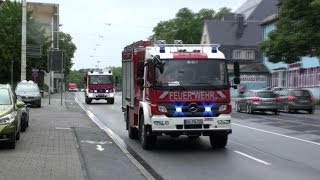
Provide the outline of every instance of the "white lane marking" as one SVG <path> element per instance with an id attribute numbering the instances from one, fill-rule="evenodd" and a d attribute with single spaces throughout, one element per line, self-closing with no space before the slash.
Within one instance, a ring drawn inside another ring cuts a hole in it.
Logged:
<path id="1" fill-rule="evenodd" d="M 101 145 L 95 145 L 98 147 L 96 149 L 100 151 L 103 151 L 105 149 L 101 147 L 103 146 Z"/>
<path id="2" fill-rule="evenodd" d="M 71 128 L 65 127 L 57 127 L 54 129 L 59 130 L 71 130 Z"/>
<path id="3" fill-rule="evenodd" d="M 100 129 L 104 130 L 112 139 L 121 150 L 127 157 L 138 169 L 148 180 L 155 180 L 155 178 L 138 162 L 130 153 L 126 148 L 126 144 L 124 140 L 121 138 L 106 125 L 90 111 L 85 109 L 83 105 L 78 99 L 75 95 L 75 100 L 79 105 L 86 113 L 94 123 L 96 123 Z"/>
<path id="4" fill-rule="evenodd" d="M 84 143 L 93 144 L 105 145 L 103 144 L 112 144 L 112 142 L 108 141 L 100 141 L 100 142 L 88 140 L 83 140 L 80 142 Z"/>
<path id="5" fill-rule="evenodd" d="M 243 153 L 239 151 L 233 151 L 238 154 L 239 154 L 248 158 L 256 161 L 263 164 L 267 165 L 271 165 L 271 163 L 269 163 L 260 159 L 254 157 L 247 154 Z"/>
<path id="6" fill-rule="evenodd" d="M 300 141 L 309 143 L 320 146 L 320 143 L 318 143 L 311 141 L 303 139 L 290 136 L 282 134 L 269 131 L 260 129 L 247 126 L 235 123 L 231 123 L 234 125 L 250 129 L 258 131 L 267 133 L 269 134 L 276 135 L 284 137 L 291 139 L 297 140 Z"/>

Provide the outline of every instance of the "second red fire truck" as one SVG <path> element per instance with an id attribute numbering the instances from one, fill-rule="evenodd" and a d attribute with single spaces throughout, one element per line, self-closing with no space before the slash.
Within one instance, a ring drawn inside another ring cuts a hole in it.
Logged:
<path id="1" fill-rule="evenodd" d="M 115 91 L 115 87 L 113 79 L 112 71 L 108 69 L 90 69 L 85 73 L 84 78 L 84 85 L 86 89 L 85 92 L 85 100 L 86 104 L 90 104 L 93 100 L 102 100 L 100 99 L 107 100 L 108 105 L 109 104 L 114 104 Z"/>
<path id="2" fill-rule="evenodd" d="M 122 71 L 123 75 L 122 94 L 122 109 L 129 137 L 133 139 L 139 138 L 144 149 L 152 148 L 156 144 L 157 136 L 168 135 L 175 137 L 182 135 L 186 135 L 191 138 L 197 138 L 202 135 L 209 136 L 212 147 L 217 148 L 222 148 L 226 146 L 229 134 L 232 132 L 231 123 L 230 85 L 227 67 L 227 62 L 223 53 L 218 50 L 219 45 L 213 44 L 184 44 L 180 41 L 177 41 L 173 44 L 167 44 L 163 41 L 153 44 L 148 41 L 139 41 L 125 47 L 122 53 Z M 240 84 L 239 71 L 239 64 L 234 62 L 234 84 Z"/>

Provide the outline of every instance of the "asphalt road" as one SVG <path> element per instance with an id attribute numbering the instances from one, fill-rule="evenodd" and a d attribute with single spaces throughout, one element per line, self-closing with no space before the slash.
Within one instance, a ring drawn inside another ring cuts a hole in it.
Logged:
<path id="1" fill-rule="evenodd" d="M 156 179 L 182 179 L 186 180 L 203 179 L 211 179 L 268 180 L 293 180 L 297 179 L 312 180 L 320 180 L 320 160 L 319 156 L 320 148 L 320 114 L 318 110 L 314 115 L 299 113 L 301 114 L 288 114 L 282 113 L 278 116 L 269 114 L 258 114 L 250 115 L 243 113 L 233 113 L 233 134 L 229 136 L 229 141 L 227 147 L 222 150 L 217 150 L 211 149 L 208 137 L 202 137 L 197 140 L 191 140 L 185 137 L 173 138 L 164 136 L 159 138 L 156 149 L 149 151 L 143 150 L 138 140 L 132 140 L 128 138 L 121 110 L 121 97 L 119 93 L 116 97 L 114 105 L 106 104 L 105 101 L 95 101 L 90 105 L 84 104 L 84 97 L 82 92 L 78 92 L 75 97 L 84 109 L 91 112 L 114 132 L 134 151 L 133 155 L 138 159 L 143 158 L 142 164 L 152 169 Z"/>

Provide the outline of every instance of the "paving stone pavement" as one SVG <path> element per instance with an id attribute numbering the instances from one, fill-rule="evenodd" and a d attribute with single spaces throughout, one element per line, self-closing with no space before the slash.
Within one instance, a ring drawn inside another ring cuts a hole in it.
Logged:
<path id="1" fill-rule="evenodd" d="M 82 111 L 78 111 L 76 107 L 72 108 L 72 103 L 68 105 L 68 99 L 65 99 L 63 105 L 60 104 L 60 96 L 57 94 L 51 96 L 51 105 L 48 104 L 48 97 L 42 98 L 42 108 L 30 108 L 30 120 L 29 127 L 26 132 L 21 133 L 21 137 L 18 142 L 17 140 L 16 149 L 12 150 L 8 149 L 4 143 L 0 143 L 0 179 L 3 180 L 7 179 L 10 180 L 20 179 L 31 180 L 61 180 L 74 180 L 72 179 L 78 180 L 87 179 L 85 167 L 81 162 L 78 152 L 78 148 L 72 127 L 86 127 L 97 128 L 97 126 L 84 115 Z"/>

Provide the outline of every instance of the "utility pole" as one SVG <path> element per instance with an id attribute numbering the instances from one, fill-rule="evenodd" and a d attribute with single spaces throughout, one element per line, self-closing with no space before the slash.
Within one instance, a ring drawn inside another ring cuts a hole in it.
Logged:
<path id="1" fill-rule="evenodd" d="M 27 16 L 27 12 L 26 14 L 27 8 L 27 4 L 26 0 L 22 0 L 22 33 L 21 50 L 21 76 L 20 80 L 26 80 L 26 32 Z"/>

